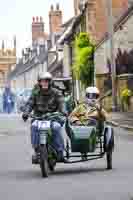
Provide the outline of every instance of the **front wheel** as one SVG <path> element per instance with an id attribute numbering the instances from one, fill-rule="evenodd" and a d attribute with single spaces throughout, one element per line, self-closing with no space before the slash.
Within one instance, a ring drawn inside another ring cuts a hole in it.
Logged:
<path id="1" fill-rule="evenodd" d="M 42 145 L 40 148 L 40 166 L 43 179 L 44 178 L 48 177 L 49 173 L 48 157 L 48 154 L 46 145 Z"/>
<path id="2" fill-rule="evenodd" d="M 106 152 L 106 156 L 107 164 L 107 170 L 111 170 L 112 168 L 112 151 L 108 151 L 110 152 Z"/>

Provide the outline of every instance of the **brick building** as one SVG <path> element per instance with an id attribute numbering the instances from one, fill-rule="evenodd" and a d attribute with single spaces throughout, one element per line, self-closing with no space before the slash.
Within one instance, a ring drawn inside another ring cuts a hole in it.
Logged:
<path id="1" fill-rule="evenodd" d="M 86 15 L 86 28 L 87 32 L 89 32 L 95 41 L 99 41 L 107 31 L 107 20 L 105 10 L 106 10 L 105 7 L 104 0 L 88 0 L 87 3 L 88 3 Z M 121 15 L 128 9 L 128 0 L 112 0 L 112 4 L 113 10 L 114 21 Z M 80 0 L 74 0 L 74 4 L 75 12 L 76 15 L 79 14 L 80 10 L 79 9 L 79 4 Z"/>

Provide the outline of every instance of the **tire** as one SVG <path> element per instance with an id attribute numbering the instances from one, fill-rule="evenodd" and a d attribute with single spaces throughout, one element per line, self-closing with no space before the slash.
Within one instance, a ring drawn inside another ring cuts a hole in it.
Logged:
<path id="1" fill-rule="evenodd" d="M 106 153 L 107 166 L 107 170 L 111 170 L 112 168 L 112 151 L 110 151 Z"/>
<path id="2" fill-rule="evenodd" d="M 44 178 L 48 177 L 49 173 L 48 157 L 47 149 L 46 145 L 42 145 L 40 148 L 40 165 L 42 177 Z"/>
<path id="3" fill-rule="evenodd" d="M 66 150 L 66 156 L 68 160 L 70 158 L 69 147 L 69 143 L 67 139 Z"/>
<path id="4" fill-rule="evenodd" d="M 57 154 L 55 150 L 54 148 L 53 150 L 53 146 L 52 148 L 49 144 L 48 147 L 48 155 L 51 155 L 51 160 L 49 157 L 48 162 L 49 168 L 51 172 L 54 172 L 57 160 Z"/>
<path id="5" fill-rule="evenodd" d="M 105 154 L 106 153 L 112 151 L 113 153 L 114 149 L 115 143 L 114 145 L 115 141 L 114 136 L 114 131 L 115 130 L 111 129 L 112 133 L 112 136 L 111 137 L 108 145 L 106 144 L 107 142 L 106 133 L 105 131 L 104 138 L 104 145 L 103 146 Z M 107 128 L 106 131 L 108 130 Z"/>
<path id="6" fill-rule="evenodd" d="M 49 165 L 49 168 L 51 172 L 54 172 L 55 168 L 53 167 L 55 166 Z"/>
<path id="7" fill-rule="evenodd" d="M 51 172 L 54 172 L 55 170 L 55 164 L 50 164 L 49 162 L 49 168 Z"/>
<path id="8" fill-rule="evenodd" d="M 56 161 L 57 160 L 51 160 L 48 162 L 50 171 L 53 172 L 55 171 Z"/>

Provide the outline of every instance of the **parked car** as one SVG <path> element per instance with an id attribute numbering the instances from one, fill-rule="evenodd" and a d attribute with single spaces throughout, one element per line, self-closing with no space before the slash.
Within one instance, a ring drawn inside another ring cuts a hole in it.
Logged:
<path id="1" fill-rule="evenodd" d="M 17 98 L 17 110 L 20 114 L 20 112 L 23 112 L 24 108 L 24 107 L 29 98 L 31 94 L 32 89 L 28 88 L 29 89 L 25 89 L 19 92 L 21 93 L 18 93 Z"/>

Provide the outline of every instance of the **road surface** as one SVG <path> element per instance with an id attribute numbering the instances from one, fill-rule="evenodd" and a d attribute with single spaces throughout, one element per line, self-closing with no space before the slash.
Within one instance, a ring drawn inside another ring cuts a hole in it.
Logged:
<path id="1" fill-rule="evenodd" d="M 1 115 L 0 118 L 0 199 L 3 200 L 73 200 L 129 200 L 133 199 L 133 133 L 131 133 L 121 129 L 115 129 L 116 148 L 113 157 L 113 167 L 114 167 L 112 171 L 106 171 L 106 160 L 104 159 L 88 162 L 90 163 L 82 163 L 78 164 L 70 165 L 59 164 L 56 169 L 54 173 L 50 175 L 48 179 L 42 179 L 39 167 L 31 165 L 31 158 L 32 152 L 30 144 L 30 139 L 29 124 L 24 123 L 19 116 L 15 115 Z"/>

